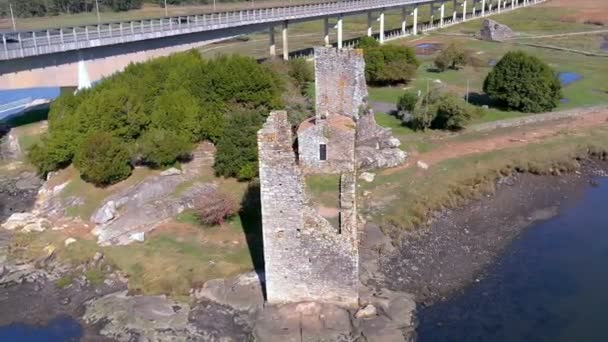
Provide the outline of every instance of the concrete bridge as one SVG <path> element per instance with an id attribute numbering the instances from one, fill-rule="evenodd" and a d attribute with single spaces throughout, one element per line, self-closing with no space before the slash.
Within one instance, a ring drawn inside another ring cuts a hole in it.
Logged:
<path id="1" fill-rule="evenodd" d="M 304 5 L 243 10 L 228 12 L 106 23 L 76 27 L 54 28 L 38 31 L 1 33 L 0 60 L 0 89 L 11 89 L 46 86 L 70 86 L 89 87 L 92 82 L 122 70 L 130 63 L 145 61 L 149 59 L 256 32 L 269 31 L 269 56 L 276 57 L 275 27 L 280 27 L 282 38 L 282 58 L 289 59 L 288 30 L 290 24 L 315 20 L 324 20 L 324 29 L 319 44 L 330 45 L 330 18 L 336 18 L 336 46 L 343 47 L 343 17 L 367 13 L 368 23 L 367 36 L 373 36 L 372 24 L 376 19 L 379 23 L 378 39 L 382 44 L 386 39 L 412 35 L 468 20 L 538 3 L 546 0 L 387 0 L 346 0 L 344 1 Z M 385 10 L 401 10 L 401 27 L 395 30 L 385 30 Z M 419 10 L 420 6 L 430 6 L 430 22 L 419 22 Z M 453 13 L 446 13 L 446 3 L 452 3 Z"/>

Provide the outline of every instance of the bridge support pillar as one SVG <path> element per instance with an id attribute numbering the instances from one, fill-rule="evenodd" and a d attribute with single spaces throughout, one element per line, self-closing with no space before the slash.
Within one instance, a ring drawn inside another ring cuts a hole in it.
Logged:
<path id="1" fill-rule="evenodd" d="M 515 9 L 515 0 L 511 0 L 511 9 Z"/>
<path id="2" fill-rule="evenodd" d="M 404 37 L 406 33 L 407 23 L 407 16 L 406 9 L 407 8 L 403 7 L 401 13 L 401 33 Z"/>
<path id="3" fill-rule="evenodd" d="M 444 25 L 445 7 L 445 3 L 442 3 L 440 7 L 440 24 L 439 22 L 440 27 L 443 27 Z"/>
<path id="4" fill-rule="evenodd" d="M 413 17 L 413 32 L 412 30 L 413 35 L 417 35 L 418 31 L 418 9 L 419 8 L 415 7 L 412 13 Z"/>
<path id="5" fill-rule="evenodd" d="M 482 0 L 481 15 L 484 16 L 485 16 L 486 1 L 484 0 Z"/>
<path id="6" fill-rule="evenodd" d="M 275 31 L 274 26 L 270 26 L 269 29 L 269 53 L 271 58 L 275 58 L 276 56 L 276 48 L 275 35 Z"/>
<path id="7" fill-rule="evenodd" d="M 385 39 L 385 15 L 384 10 L 380 13 L 379 20 L 379 38 L 380 44 L 383 44 Z"/>
<path id="8" fill-rule="evenodd" d="M 429 28 L 431 28 L 434 26 L 434 22 L 435 12 L 434 3 L 431 2 L 429 5 L 429 11 L 430 15 L 429 24 Z"/>
<path id="9" fill-rule="evenodd" d="M 343 19 L 342 15 L 339 15 L 337 22 L 337 45 L 338 49 L 344 48 L 343 47 Z"/>
<path id="10" fill-rule="evenodd" d="M 371 11 L 367 13 L 367 36 L 370 37 L 373 35 L 373 15 Z"/>
<path id="11" fill-rule="evenodd" d="M 283 49 L 282 48 L 283 55 L 283 59 L 288 61 L 289 57 L 288 37 L 288 22 L 287 20 L 283 22 L 282 31 L 282 41 Z"/>
<path id="12" fill-rule="evenodd" d="M 462 5 L 463 9 L 463 13 L 462 18 L 463 16 L 463 22 L 466 21 L 467 9 L 467 1 L 465 0 Z"/>
<path id="13" fill-rule="evenodd" d="M 453 21 L 455 24 L 457 17 L 457 13 L 458 5 L 457 0 L 453 0 L 452 2 L 453 2 Z"/>
<path id="14" fill-rule="evenodd" d="M 80 59 L 78 63 L 78 90 L 87 89 L 91 87 L 92 86 L 90 78 L 87 70 L 85 61 L 81 58 Z"/>
<path id="15" fill-rule="evenodd" d="M 324 45 L 326 46 L 330 46 L 329 31 L 329 18 L 325 17 L 323 21 L 324 21 Z"/>

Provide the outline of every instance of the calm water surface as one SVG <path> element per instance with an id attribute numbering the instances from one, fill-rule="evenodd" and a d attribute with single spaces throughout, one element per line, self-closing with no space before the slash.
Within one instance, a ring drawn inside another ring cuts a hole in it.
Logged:
<path id="1" fill-rule="evenodd" d="M 419 315 L 420 323 L 418 330 L 419 341 L 556 341 L 608 341 L 608 179 L 598 179 L 600 186 L 595 188 L 590 187 L 578 201 L 567 208 L 557 217 L 528 229 L 515 241 L 496 266 L 491 269 L 487 277 L 469 288 L 462 294 L 447 301 L 422 310 Z"/>
<path id="2" fill-rule="evenodd" d="M 60 342 L 79 341 L 82 336 L 82 329 L 78 322 L 68 317 L 61 317 L 53 320 L 45 326 L 34 326 L 23 324 L 14 324 L 0 328 L 0 341 L 5 342 Z"/>

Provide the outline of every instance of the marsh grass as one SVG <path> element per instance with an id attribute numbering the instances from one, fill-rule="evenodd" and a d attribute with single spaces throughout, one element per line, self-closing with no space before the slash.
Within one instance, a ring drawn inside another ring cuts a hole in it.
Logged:
<path id="1" fill-rule="evenodd" d="M 603 127 L 581 133 L 573 134 L 562 133 L 543 142 L 522 147 L 499 150 L 487 153 L 446 160 L 434 165 L 428 170 L 423 172 L 415 168 L 409 168 L 393 173 L 379 173 L 374 183 L 361 186 L 363 190 L 371 191 L 373 201 L 391 196 L 391 201 L 386 203 L 381 213 L 369 213 L 386 227 L 393 227 L 393 234 L 425 225 L 432 213 L 443 208 L 455 208 L 482 196 L 493 193 L 495 184 L 498 179 L 518 172 L 526 172 L 539 175 L 558 174 L 575 170 L 580 166 L 579 159 L 598 157 L 605 159 L 608 148 L 608 129 Z"/>

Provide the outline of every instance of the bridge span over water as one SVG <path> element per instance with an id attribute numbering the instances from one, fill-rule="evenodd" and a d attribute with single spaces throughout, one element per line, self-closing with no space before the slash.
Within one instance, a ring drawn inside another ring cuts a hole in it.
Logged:
<path id="1" fill-rule="evenodd" d="M 0 89 L 10 89 L 45 86 L 72 86 L 87 87 L 94 81 L 110 75 L 125 68 L 129 63 L 145 61 L 149 59 L 256 32 L 268 32 L 269 56 L 276 57 L 275 28 L 279 26 L 282 37 L 282 58 L 289 59 L 289 24 L 315 20 L 324 20 L 323 33 L 319 35 L 319 45 L 330 45 L 330 30 L 336 29 L 336 47 L 343 47 L 343 18 L 354 15 L 367 14 L 368 22 L 367 36 L 376 36 L 381 43 L 388 39 L 412 35 L 468 20 L 538 3 L 546 0 L 343 0 L 345 1 L 235 11 L 106 23 L 74 27 L 51 28 L 38 31 L 1 32 L 0 59 Z M 387 31 L 385 24 L 385 10 L 401 10 L 401 27 Z M 418 11 L 421 6 L 430 6 L 430 21 L 419 22 Z M 374 35 L 372 25 L 376 20 L 379 24 L 378 33 Z M 446 3 L 451 3 L 452 12 L 447 14 Z M 336 25 L 330 27 L 329 18 L 335 19 Z"/>

